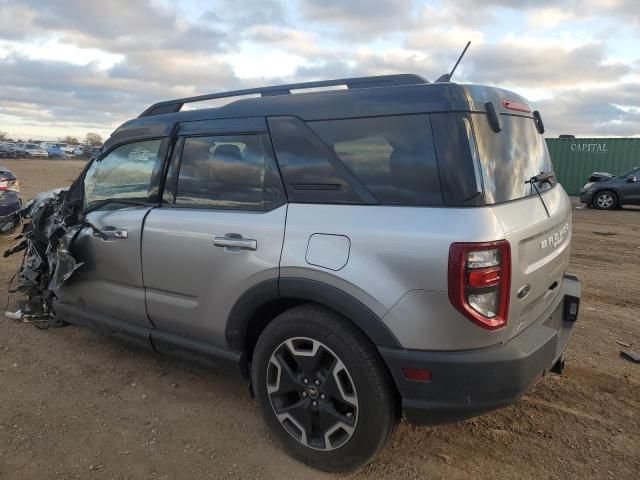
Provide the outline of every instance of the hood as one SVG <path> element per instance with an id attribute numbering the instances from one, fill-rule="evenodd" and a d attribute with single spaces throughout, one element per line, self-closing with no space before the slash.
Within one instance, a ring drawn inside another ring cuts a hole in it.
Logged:
<path id="1" fill-rule="evenodd" d="M 597 182 L 605 180 L 607 180 L 614 177 L 614 175 L 610 173 L 606 172 L 593 172 L 590 176 L 587 181 L 590 182 Z"/>

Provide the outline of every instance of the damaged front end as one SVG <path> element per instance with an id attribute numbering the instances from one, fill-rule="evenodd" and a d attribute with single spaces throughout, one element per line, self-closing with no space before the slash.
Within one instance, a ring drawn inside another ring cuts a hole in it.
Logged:
<path id="1" fill-rule="evenodd" d="M 17 301 L 17 308 L 14 312 L 7 311 L 6 316 L 14 319 L 31 322 L 43 328 L 62 325 L 55 319 L 52 304 L 55 293 L 65 281 L 69 279 L 83 263 L 77 263 L 70 251 L 71 244 L 85 225 L 79 221 L 79 201 L 68 201 L 69 189 L 54 189 L 39 194 L 18 211 L 4 219 L 0 231 L 6 223 L 16 224 L 24 221 L 23 232 L 18 236 L 19 242 L 4 253 L 4 258 L 24 250 L 24 258 L 19 270 L 12 278 L 9 285 L 9 294 L 19 293 L 24 296 Z"/>

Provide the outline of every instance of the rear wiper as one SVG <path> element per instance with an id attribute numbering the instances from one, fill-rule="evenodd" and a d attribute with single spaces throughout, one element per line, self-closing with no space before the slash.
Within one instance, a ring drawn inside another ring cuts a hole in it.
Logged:
<path id="1" fill-rule="evenodd" d="M 550 171 L 548 172 L 541 172 L 541 173 L 530 178 L 529 180 L 525 181 L 525 183 L 542 183 L 547 181 L 553 178 L 555 178 L 555 176 L 554 172 Z"/>
<path id="2" fill-rule="evenodd" d="M 527 180 L 525 180 L 525 184 L 531 184 L 535 191 L 537 195 L 540 199 L 547 215 L 550 219 L 550 214 L 545 202 L 538 188 L 537 184 L 540 183 L 546 182 L 550 183 L 549 180 L 555 177 L 555 174 L 551 171 L 547 172 L 542 172 L 539 174 L 534 176 Z"/>

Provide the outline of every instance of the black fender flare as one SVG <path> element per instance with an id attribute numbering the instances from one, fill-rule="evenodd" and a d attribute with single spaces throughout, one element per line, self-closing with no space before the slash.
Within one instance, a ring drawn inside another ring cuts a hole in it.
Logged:
<path id="1" fill-rule="evenodd" d="M 235 303 L 230 312 L 227 323 L 225 335 L 229 348 L 244 351 L 246 347 L 245 341 L 250 320 L 257 310 L 270 302 L 283 299 L 292 299 L 313 302 L 331 309 L 345 317 L 356 325 L 377 346 L 402 348 L 396 337 L 378 315 L 357 299 L 338 288 L 316 280 L 291 277 L 279 278 L 274 278 L 255 285 L 242 294 Z"/>

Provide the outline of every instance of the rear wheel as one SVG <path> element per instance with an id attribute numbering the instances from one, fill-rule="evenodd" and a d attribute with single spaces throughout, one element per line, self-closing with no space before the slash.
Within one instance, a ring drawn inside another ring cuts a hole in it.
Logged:
<path id="1" fill-rule="evenodd" d="M 615 209 L 617 206 L 617 197 L 614 192 L 608 191 L 605 190 L 597 193 L 593 201 L 594 206 L 598 209 L 609 210 Z"/>
<path id="2" fill-rule="evenodd" d="M 266 422 L 291 455 L 309 465 L 322 470 L 334 472 L 351 470 L 365 464 L 383 448 L 394 429 L 398 418 L 397 404 L 392 380 L 375 347 L 357 328 L 332 311 L 312 305 L 303 305 L 284 312 L 269 324 L 258 340 L 252 361 L 252 382 L 259 408 Z"/>

